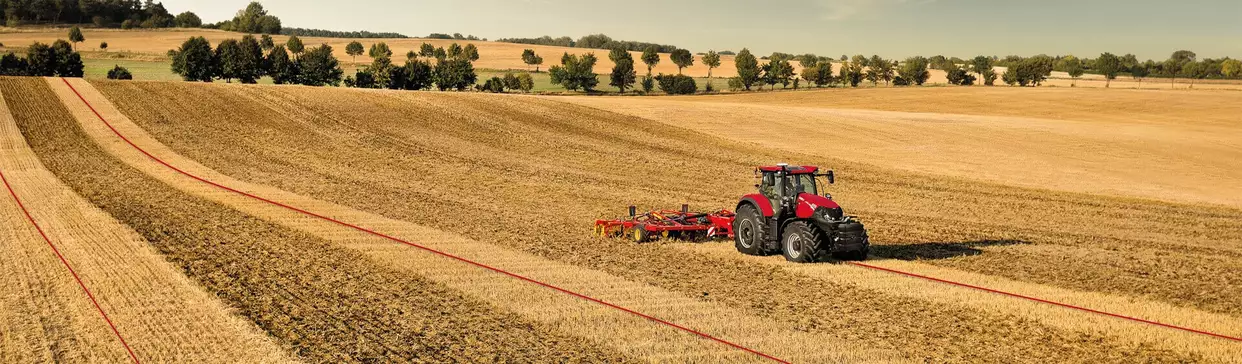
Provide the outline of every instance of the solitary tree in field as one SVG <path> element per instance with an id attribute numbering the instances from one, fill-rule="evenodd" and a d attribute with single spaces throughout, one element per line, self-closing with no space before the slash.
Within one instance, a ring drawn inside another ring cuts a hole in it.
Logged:
<path id="1" fill-rule="evenodd" d="M 1141 88 L 1141 83 L 1143 78 L 1147 77 L 1150 72 L 1146 65 L 1142 64 L 1137 64 L 1131 68 L 1130 71 L 1131 76 L 1138 82 L 1138 88 Z"/>
<path id="2" fill-rule="evenodd" d="M 567 90 L 574 91 L 580 89 L 591 91 L 598 83 L 597 75 L 593 72 L 593 68 L 597 60 L 593 53 L 589 53 L 581 57 L 565 53 L 562 58 L 562 65 L 558 66 L 552 66 L 549 71 L 551 78 L 551 83 L 564 86 Z"/>
<path id="3" fill-rule="evenodd" d="M 419 49 L 419 55 L 423 57 L 431 58 L 435 56 L 435 47 L 430 44 L 426 43 L 422 43 Z"/>
<path id="4" fill-rule="evenodd" d="M 352 61 L 356 64 L 356 57 L 362 54 L 364 50 L 364 46 L 360 42 L 356 41 L 351 41 L 346 47 L 346 53 L 352 57 Z"/>
<path id="5" fill-rule="evenodd" d="M 682 72 L 682 69 L 686 67 L 692 66 L 694 62 L 694 58 L 693 54 L 689 51 L 685 49 L 676 49 L 670 54 L 670 58 L 674 64 L 678 65 L 679 72 L 679 76 Z"/>
<path id="6" fill-rule="evenodd" d="M 632 56 L 629 52 L 622 48 L 615 48 L 610 51 L 609 58 L 614 62 L 614 66 L 610 75 L 610 85 L 618 88 L 620 93 L 624 93 L 626 89 L 631 87 L 636 81 L 636 72 L 634 68 L 634 61 Z"/>
<path id="7" fill-rule="evenodd" d="M 1122 70 L 1122 62 L 1120 58 L 1115 55 L 1106 52 L 1096 59 L 1095 63 L 1095 67 L 1098 72 L 1105 76 L 1106 80 L 1106 89 L 1111 85 L 1111 80 L 1116 78 L 1117 74 Z"/>
<path id="8" fill-rule="evenodd" d="M 658 48 L 653 45 L 647 47 L 644 51 L 641 57 L 642 62 L 647 66 L 648 70 L 647 75 L 650 76 L 653 68 L 660 62 L 660 56 L 658 52 Z"/>
<path id="9" fill-rule="evenodd" d="M 102 51 L 106 52 L 108 47 L 108 43 L 106 42 L 101 42 L 99 47 Z"/>
<path id="10" fill-rule="evenodd" d="M 743 48 L 735 57 L 735 65 L 738 74 L 737 79 L 745 90 L 749 91 L 754 84 L 759 82 L 761 70 L 756 59 L 747 48 Z"/>
<path id="11" fill-rule="evenodd" d="M 542 57 L 536 54 L 533 49 L 526 49 L 523 51 L 522 58 L 523 62 L 529 66 L 531 65 L 535 66 L 535 72 L 538 73 L 539 71 L 539 65 L 541 65 L 543 61 Z"/>
<path id="12" fill-rule="evenodd" d="M 70 29 L 68 36 L 71 43 L 72 42 L 76 51 L 76 44 L 85 41 L 85 38 L 80 28 L 75 26 Z"/>
<path id="13" fill-rule="evenodd" d="M 302 41 L 296 36 L 292 36 L 286 41 L 286 46 L 290 52 L 294 55 L 295 60 L 299 58 L 301 54 L 305 51 L 305 47 Z"/>
<path id="14" fill-rule="evenodd" d="M 1076 86 L 1076 80 L 1084 74 L 1084 68 L 1081 60 L 1072 55 L 1067 55 L 1060 60 L 1057 68 L 1059 68 L 1068 73 L 1072 78 L 1071 88 L 1072 87 Z"/>
<path id="15" fill-rule="evenodd" d="M 709 50 L 702 58 L 703 64 L 707 66 L 709 70 L 708 73 L 708 78 L 712 78 L 712 70 L 720 66 L 720 55 L 713 50 Z"/>

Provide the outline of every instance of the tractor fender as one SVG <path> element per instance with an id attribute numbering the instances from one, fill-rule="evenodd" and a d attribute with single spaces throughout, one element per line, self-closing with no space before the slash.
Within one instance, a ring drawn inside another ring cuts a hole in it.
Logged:
<path id="1" fill-rule="evenodd" d="M 808 193 L 803 193 L 798 196 L 795 212 L 796 217 L 800 219 L 808 219 L 812 218 L 816 209 L 821 207 L 831 209 L 837 209 L 841 207 L 834 201 L 822 196 Z"/>
<path id="2" fill-rule="evenodd" d="M 756 208 L 765 218 L 774 216 L 774 211 L 768 198 L 760 194 L 750 194 L 742 197 L 741 201 L 739 202 L 735 211 L 745 204 L 750 204 L 756 207 Z"/>

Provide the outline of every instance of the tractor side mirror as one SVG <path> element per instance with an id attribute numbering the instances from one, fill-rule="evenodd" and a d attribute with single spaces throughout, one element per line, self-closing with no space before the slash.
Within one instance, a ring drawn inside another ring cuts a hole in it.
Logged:
<path id="1" fill-rule="evenodd" d="M 830 184 L 835 184 L 835 178 L 834 171 L 829 170 L 827 174 L 827 178 Z"/>

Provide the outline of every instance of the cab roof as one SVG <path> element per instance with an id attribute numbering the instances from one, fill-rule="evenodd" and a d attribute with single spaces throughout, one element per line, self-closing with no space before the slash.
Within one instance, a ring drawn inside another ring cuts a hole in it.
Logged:
<path id="1" fill-rule="evenodd" d="M 790 174 L 813 174 L 818 171 L 818 167 L 814 166 L 787 166 L 783 168 L 786 168 Z M 782 170 L 782 166 L 761 166 L 757 168 L 764 172 L 777 172 Z"/>

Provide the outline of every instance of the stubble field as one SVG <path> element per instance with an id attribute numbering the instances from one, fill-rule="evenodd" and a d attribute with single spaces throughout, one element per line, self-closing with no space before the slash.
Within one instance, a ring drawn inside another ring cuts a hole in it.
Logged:
<path id="1" fill-rule="evenodd" d="M 875 246 L 871 264 L 1232 336 L 1242 335 L 1242 282 L 1232 273 L 1242 268 L 1242 217 L 1236 189 L 1236 125 L 1225 93 L 1197 101 L 1171 93 L 1018 92 L 930 89 L 926 94 L 893 90 L 666 98 L 565 98 L 147 82 L 73 82 L 119 133 L 170 163 L 228 185 L 373 226 L 420 242 L 516 269 L 796 362 L 845 361 L 1113 362 L 1236 362 L 1242 346 L 1236 342 L 837 264 L 794 265 L 778 257 L 742 257 L 729 242 L 638 244 L 591 237 L 590 221 L 621 214 L 625 206 L 729 208 L 750 188 L 752 166 L 783 161 L 834 167 L 841 178 L 832 192 L 848 211 L 867 220 Z M 40 117 L 13 106 L 14 119 L 44 166 L 74 191 L 141 235 L 186 275 L 298 358 L 311 361 L 427 358 L 525 358 L 529 360 L 750 361 L 754 356 L 686 334 L 563 298 L 385 241 L 356 236 L 223 194 L 151 161 L 110 132 L 60 80 L 6 81 L 2 90 L 6 99 L 39 100 L 38 110 L 64 108 Z M 1142 178 L 1132 170 L 1157 163 L 1173 178 Z M 435 345 L 400 346 L 385 341 L 402 335 Z M 1145 106 L 1150 113 L 1091 107 L 1100 104 Z M 1040 111 L 1040 103 L 1066 105 L 1063 112 Z M 790 133 L 810 142 L 806 148 L 787 142 Z M 492 291 L 510 292 L 532 298 L 528 303 Z M 1198 147 L 1177 139 L 1207 140 Z M 336 325 L 340 317 L 366 318 Z M 220 251 L 229 245 L 249 254 Z"/>

